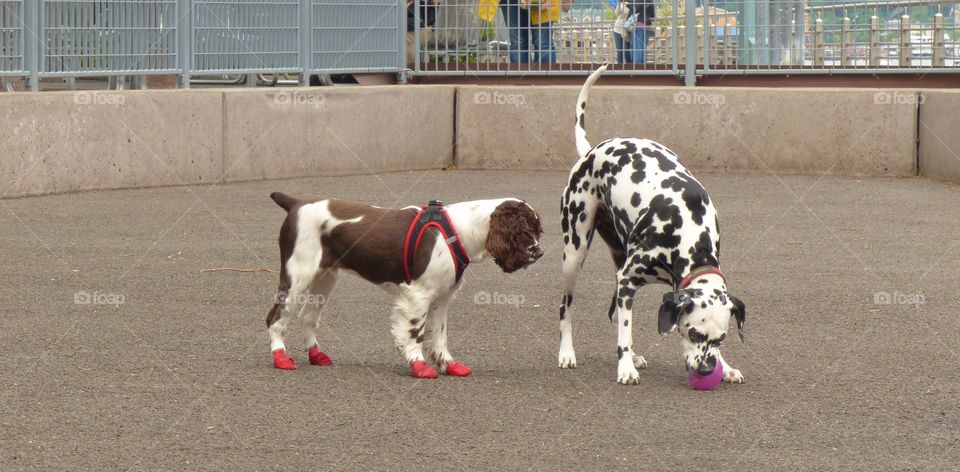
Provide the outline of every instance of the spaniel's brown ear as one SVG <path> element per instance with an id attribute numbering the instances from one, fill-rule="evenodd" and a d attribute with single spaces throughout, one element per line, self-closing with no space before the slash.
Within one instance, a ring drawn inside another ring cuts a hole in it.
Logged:
<path id="1" fill-rule="evenodd" d="M 503 271 L 508 273 L 513 272 L 526 266 L 529 260 L 528 251 L 523 236 L 530 224 L 524 216 L 523 211 L 524 203 L 516 201 L 507 201 L 499 205 L 491 214 L 488 234 L 485 246 L 488 253 L 492 255 Z"/>

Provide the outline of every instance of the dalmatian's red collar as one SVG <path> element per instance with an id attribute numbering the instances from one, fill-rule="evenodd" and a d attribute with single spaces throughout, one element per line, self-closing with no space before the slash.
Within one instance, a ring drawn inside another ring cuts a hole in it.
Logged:
<path id="1" fill-rule="evenodd" d="M 718 267 L 710 265 L 698 267 L 691 272 L 681 280 L 677 290 L 683 289 L 690 285 L 695 278 L 710 274 L 715 274 L 720 276 L 725 282 L 725 277 Z"/>

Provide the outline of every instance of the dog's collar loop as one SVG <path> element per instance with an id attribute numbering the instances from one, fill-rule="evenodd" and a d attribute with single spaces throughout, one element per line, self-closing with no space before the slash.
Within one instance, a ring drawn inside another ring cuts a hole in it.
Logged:
<path id="1" fill-rule="evenodd" d="M 682 278 L 678 286 L 678 290 L 685 288 L 691 284 L 695 279 L 705 275 L 712 274 L 719 275 L 725 282 L 725 277 L 717 266 L 707 265 L 696 268 L 693 270 L 686 276 Z"/>
<path id="2" fill-rule="evenodd" d="M 456 279 L 458 283 L 470 262 L 469 257 L 460 240 L 441 201 L 432 199 L 427 205 L 423 206 L 410 224 L 403 247 L 403 259 L 404 279 L 407 284 L 412 283 L 412 274 L 414 259 L 425 231 L 431 227 L 437 228 L 448 246 L 454 263 L 456 274 Z"/>

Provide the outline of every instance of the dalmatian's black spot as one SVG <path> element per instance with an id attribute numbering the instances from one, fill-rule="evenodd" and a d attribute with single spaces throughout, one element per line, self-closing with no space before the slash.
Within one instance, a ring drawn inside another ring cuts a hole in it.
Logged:
<path id="1" fill-rule="evenodd" d="M 639 207 L 641 203 L 641 197 L 639 193 L 635 192 L 634 192 L 631 198 L 631 205 L 634 207 Z"/>
<path id="2" fill-rule="evenodd" d="M 691 258 L 693 262 L 691 267 L 694 268 L 710 265 L 715 266 L 720 266 L 714 250 L 713 238 L 711 238 L 709 230 L 704 230 L 694 245 L 694 251 Z"/>
<path id="3" fill-rule="evenodd" d="M 562 322 L 565 318 L 565 312 L 567 307 L 566 305 L 562 305 L 561 304 L 559 317 Z"/>
<path id="4" fill-rule="evenodd" d="M 678 173 L 669 177 L 661 182 L 662 188 L 669 189 L 681 193 L 681 197 L 686 205 L 686 208 L 690 211 L 693 221 L 698 225 L 703 225 L 703 217 L 706 212 L 706 206 L 709 205 L 709 198 L 701 185 L 687 173 Z"/>
<path id="5" fill-rule="evenodd" d="M 618 345 L 617 351 L 617 355 L 618 359 L 621 359 L 623 355 L 624 351 L 624 348 L 619 346 Z"/>
<path id="6" fill-rule="evenodd" d="M 629 320 L 624 320 L 624 327 L 628 327 L 629 325 Z"/>
<path id="7" fill-rule="evenodd" d="M 705 284 L 709 282 L 705 279 L 701 279 L 699 280 L 698 281 L 699 284 Z"/>
<path id="8" fill-rule="evenodd" d="M 643 148 L 643 155 L 656 159 L 656 160 L 661 171 L 666 172 L 673 172 L 677 167 L 676 163 L 665 155 L 661 150 L 655 150 L 647 148 Z"/>
<path id="9" fill-rule="evenodd" d="M 420 319 L 418 318 L 412 318 L 411 320 L 410 318 L 410 323 L 412 326 L 416 326 L 419 323 Z"/>

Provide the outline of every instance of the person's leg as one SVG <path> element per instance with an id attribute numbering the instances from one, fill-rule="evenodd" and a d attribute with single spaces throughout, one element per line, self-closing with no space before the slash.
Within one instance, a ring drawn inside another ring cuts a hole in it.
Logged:
<path id="1" fill-rule="evenodd" d="M 531 25 L 532 30 L 534 46 L 536 56 L 535 60 L 540 63 L 552 64 L 557 62 L 556 55 L 556 48 L 553 40 L 551 23 L 547 22 L 539 25 Z"/>
<path id="2" fill-rule="evenodd" d="M 625 56 L 624 52 L 625 46 L 622 34 L 614 33 L 614 38 L 616 53 L 616 60 L 618 64 L 625 64 Z"/>
<path id="3" fill-rule="evenodd" d="M 649 31 L 643 27 L 637 26 L 634 32 L 633 49 L 633 63 L 642 66 L 646 64 L 646 51 L 649 35 Z"/>
<path id="4" fill-rule="evenodd" d="M 517 0 L 502 0 L 499 5 L 502 14 L 508 29 L 510 46 L 509 44 L 508 55 L 510 63 L 526 63 L 529 59 L 529 49 L 528 34 L 529 16 L 527 10 L 520 9 Z"/>

